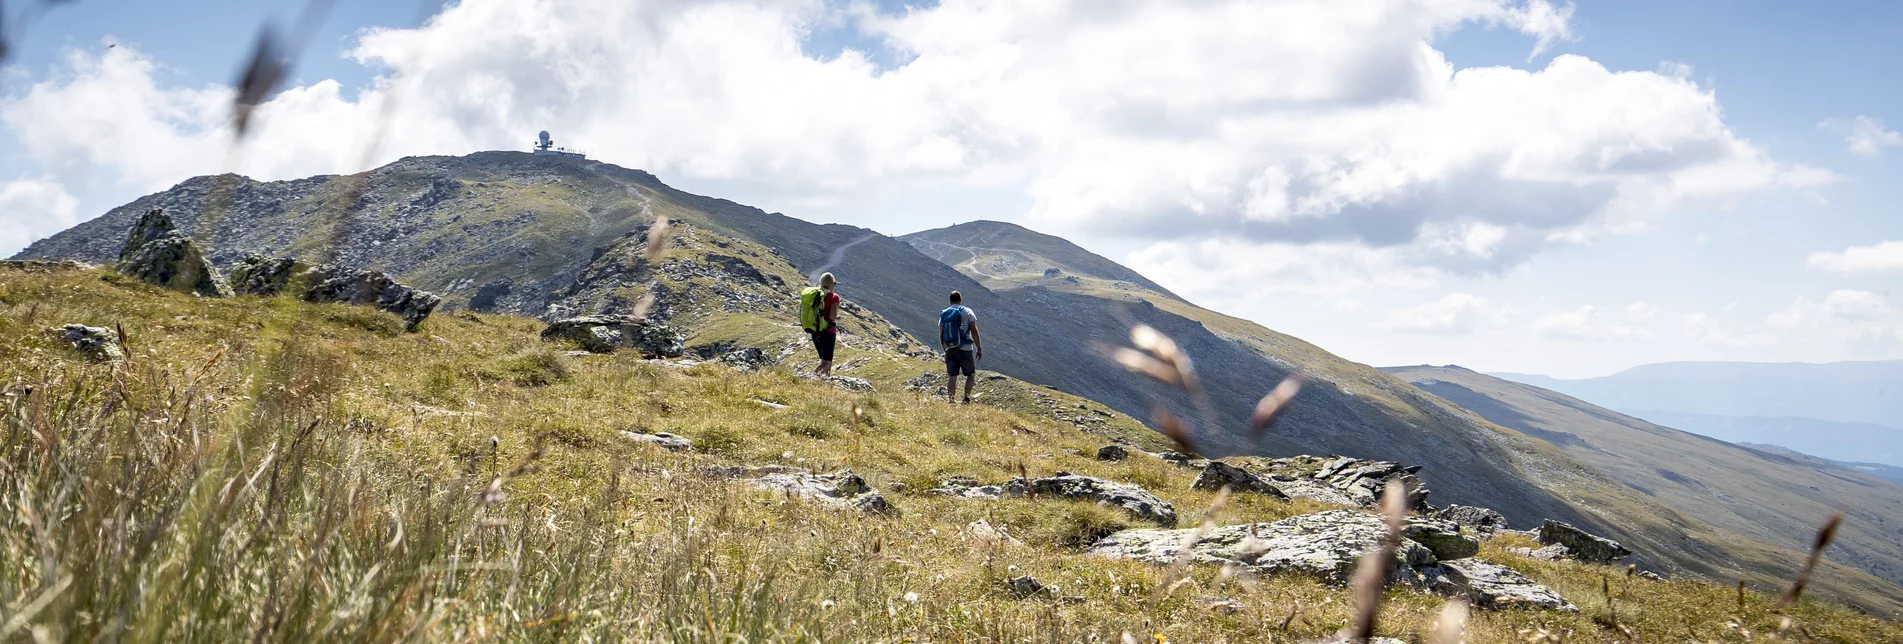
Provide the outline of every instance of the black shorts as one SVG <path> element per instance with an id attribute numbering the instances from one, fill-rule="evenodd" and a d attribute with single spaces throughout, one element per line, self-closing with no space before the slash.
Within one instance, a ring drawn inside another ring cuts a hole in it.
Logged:
<path id="1" fill-rule="evenodd" d="M 814 346 L 821 361 L 832 361 L 834 356 L 837 336 L 836 332 L 809 332 Z"/>
<path id="2" fill-rule="evenodd" d="M 975 352 L 971 350 L 963 350 L 953 349 L 946 351 L 946 368 L 950 378 L 955 378 L 962 374 L 968 376 L 975 376 L 976 364 Z"/>

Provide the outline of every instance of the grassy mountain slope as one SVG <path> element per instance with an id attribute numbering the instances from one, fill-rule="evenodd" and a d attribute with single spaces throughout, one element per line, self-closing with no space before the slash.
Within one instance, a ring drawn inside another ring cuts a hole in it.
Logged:
<path id="1" fill-rule="evenodd" d="M 8 633 L 56 640 L 225 641 L 535 640 L 804 641 L 1118 641 L 1126 632 L 1157 641 L 1289 641 L 1325 637 L 1348 620 L 1348 591 L 1299 576 L 1248 579 L 1193 565 L 1181 585 L 1162 567 L 1086 556 L 1071 545 L 1133 521 L 1105 507 L 1046 498 L 960 502 L 919 492 L 946 476 L 992 479 L 1062 469 L 1141 483 L 1178 507 L 1185 523 L 1261 521 L 1322 508 L 1243 495 L 1212 511 L 1213 495 L 1188 488 L 1193 472 L 1142 456 L 1111 464 L 1071 454 L 1107 440 L 1070 424 L 983 406 L 952 406 L 904 392 L 857 394 L 797 377 L 783 366 L 745 373 L 715 363 L 680 367 L 623 354 L 570 356 L 539 339 L 536 319 L 441 312 L 411 335 L 391 316 L 365 308 L 246 297 L 214 301 L 155 289 L 100 270 L 0 274 L 0 490 L 13 510 L 0 515 L 0 590 L 21 600 L 0 608 Z M 1903 627 L 1812 600 L 1775 612 L 1770 585 L 1736 600 L 1730 586 L 1622 577 L 1618 569 L 1514 557 L 1510 539 L 1489 543 L 1482 555 L 1522 571 L 1579 603 L 1581 615 L 1516 609 L 1475 613 L 1466 642 L 1522 642 L 1537 631 L 1580 642 L 1622 639 L 1601 588 L 1609 575 L 1619 624 L 1644 642 L 1774 633 L 1787 613 L 1815 637 L 1833 641 L 1898 641 Z M 711 467 L 775 464 L 821 472 L 849 466 L 887 493 L 897 513 L 883 517 L 834 510 L 704 473 Z M 124 328 L 130 360 L 90 363 L 42 331 L 69 322 Z M 1441 599 L 1399 590 L 1388 593 L 1378 633 L 1408 640 L 1429 637 Z M 678 454 L 621 439 L 620 431 L 668 431 L 694 439 L 700 450 Z M 1013 597 L 1002 580 L 1031 573 L 1068 599 Z M 967 526 L 980 518 L 1017 536 L 1020 546 L 977 538 Z M 1236 598 L 1237 612 L 1202 609 L 1200 596 Z"/>
<path id="2" fill-rule="evenodd" d="M 261 183 L 229 175 L 193 179 L 36 243 L 20 256 L 110 261 L 129 222 L 147 207 L 163 206 L 208 245 L 214 258 L 230 260 L 245 252 L 284 253 L 382 269 L 445 297 L 446 307 L 547 317 L 579 312 L 624 312 L 651 288 L 663 295 L 658 312 L 688 333 L 691 347 L 752 345 L 807 361 L 789 306 L 801 277 L 827 267 L 840 277 L 842 294 L 867 320 L 847 325 L 847 347 L 913 360 L 854 363 L 841 373 L 895 382 L 938 368 L 918 354 L 918 339 L 936 337 L 936 314 L 949 290 L 958 289 L 981 315 L 988 355 L 980 367 L 1100 402 L 1126 415 L 1148 418 L 1151 400 L 1167 396 L 1095 357 L 1098 345 L 1125 343 L 1130 322 L 1149 324 L 1171 335 L 1197 358 L 1222 422 L 1201 432 L 1197 447 L 1210 454 L 1338 453 L 1436 465 L 1429 481 L 1437 501 L 1493 506 L 1523 524 L 1553 517 L 1617 533 L 1618 528 L 1578 510 L 1509 466 L 1518 459 L 1563 460 L 1563 454 L 1512 453 L 1540 446 L 1527 440 L 1503 443 L 1496 431 L 1364 366 L 1353 365 L 1305 343 L 1249 325 L 1262 342 L 1240 347 L 1225 336 L 1230 319 L 1208 323 L 1181 313 L 1205 313 L 1146 286 L 1147 280 L 1061 241 L 1041 240 L 1032 249 L 1063 250 L 1071 274 L 1101 269 L 1148 296 L 1109 300 L 1090 290 L 1032 286 L 995 291 L 902 241 L 854 227 L 816 224 L 670 188 L 648 173 L 585 160 L 488 151 L 461 157 L 412 157 L 359 175 Z M 1256 442 L 1235 431 L 1255 399 L 1297 368 L 1318 377 L 1276 433 Z M 707 239 L 681 251 L 692 267 L 647 266 L 636 250 L 656 215 L 680 222 Z"/>
<path id="3" fill-rule="evenodd" d="M 1594 516 L 1600 529 L 1640 551 L 1648 564 L 1718 579 L 1746 578 L 1768 584 L 1787 570 L 1795 548 L 1827 511 L 1801 517 L 1783 515 L 1777 525 L 1786 528 L 1808 521 L 1774 540 L 1762 540 L 1763 530 L 1741 531 L 1705 523 L 1699 503 L 1668 503 L 1649 494 L 1658 485 L 1572 451 L 1543 439 L 1540 428 L 1492 416 L 1477 400 L 1428 396 L 1399 378 L 1367 366 L 1349 362 L 1305 342 L 1243 320 L 1204 309 L 1165 292 L 1150 291 L 1130 281 L 1079 272 L 1073 268 L 1109 262 L 1072 246 L 1041 241 L 1046 236 L 1003 222 L 976 222 L 904 237 L 925 252 L 935 248 L 976 248 L 980 238 L 986 251 L 947 257 L 1008 299 L 1019 293 L 1061 292 L 1080 303 L 1094 301 L 1109 311 L 1115 302 L 1154 306 L 1153 318 L 1175 318 L 1174 330 L 1199 339 L 1186 347 L 1201 371 L 1223 373 L 1249 369 L 1250 363 L 1296 365 L 1313 380 L 1295 415 L 1276 432 L 1299 449 L 1357 454 L 1438 454 L 1449 462 L 1467 462 L 1446 454 L 1444 446 L 1471 436 L 1489 447 L 1474 450 L 1497 460 L 1490 465 L 1534 484 Z M 1876 607 L 1895 607 L 1903 597 L 1888 555 L 1846 558 L 1883 579 L 1845 568 L 1830 583 L 1830 593 Z M 1360 431 L 1298 415 L 1305 411 L 1347 415 L 1357 408 L 1381 410 L 1377 416 L 1358 418 Z M 1754 489 L 1738 495 L 1743 503 L 1764 502 L 1780 508 L 1787 501 L 1773 488 L 1761 495 Z M 1068 266 L 1064 275 L 1045 275 L 1038 266 Z M 1397 418 L 1408 424 L 1404 430 L 1382 429 Z M 1065 253 L 1051 258 L 1031 256 L 1054 249 Z M 1508 511 L 1509 520 L 1524 526 L 1520 516 Z M 1443 477 L 1435 476 L 1429 482 L 1438 490 Z M 1239 391 L 1225 393 L 1246 401 Z"/>
<path id="4" fill-rule="evenodd" d="M 1903 579 L 1903 490 L 1885 481 L 1820 463 L 1807 463 L 1790 457 L 1746 448 L 1654 424 L 1602 408 L 1565 395 L 1455 367 L 1416 366 L 1386 369 L 1423 389 L 1503 425 L 1544 440 L 1682 514 L 1697 518 L 1725 533 L 1793 551 L 1808 549 L 1812 530 L 1834 509 L 1847 513 L 1830 558 L 1896 584 Z M 1852 577 L 1835 578 L 1839 591 L 1895 594 L 1894 586 Z"/>

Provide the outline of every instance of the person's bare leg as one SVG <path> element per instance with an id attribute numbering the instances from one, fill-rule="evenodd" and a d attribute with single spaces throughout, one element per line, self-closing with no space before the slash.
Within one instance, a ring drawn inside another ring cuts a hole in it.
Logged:
<path id="1" fill-rule="evenodd" d="M 964 400 L 967 402 L 971 400 L 973 388 L 976 378 L 975 373 L 966 375 Z"/>
<path id="2" fill-rule="evenodd" d="M 823 378 L 827 378 L 831 376 L 831 361 L 821 361 L 815 370 L 815 374 Z"/>

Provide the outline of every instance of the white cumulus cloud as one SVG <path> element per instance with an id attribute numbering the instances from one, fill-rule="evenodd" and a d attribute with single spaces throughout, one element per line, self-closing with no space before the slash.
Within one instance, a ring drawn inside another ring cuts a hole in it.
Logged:
<path id="1" fill-rule="evenodd" d="M 1859 115 L 1849 119 L 1827 119 L 1819 125 L 1824 128 L 1844 132 L 1847 149 L 1852 153 L 1867 156 L 1875 156 L 1882 153 L 1885 148 L 1903 146 L 1903 133 L 1887 129 L 1882 121 L 1868 116 Z"/>
<path id="2" fill-rule="evenodd" d="M 1575 340 L 1636 340 L 1653 338 L 1657 335 L 1649 329 L 1634 323 L 1650 319 L 1656 312 L 1655 308 L 1643 302 L 1635 302 L 1625 308 L 1626 323 L 1603 320 L 1595 306 L 1584 305 L 1573 311 L 1549 313 L 1536 319 L 1533 327 L 1543 336 L 1550 339 Z"/>
<path id="3" fill-rule="evenodd" d="M 1868 320 L 1880 318 L 1889 312 L 1886 298 L 1882 295 L 1868 291 L 1852 290 L 1835 290 L 1828 294 L 1824 302 L 1825 309 L 1832 317 L 1847 320 Z"/>
<path id="4" fill-rule="evenodd" d="M 1810 254 L 1807 258 L 1807 263 L 1810 267 L 1834 272 L 1847 273 L 1879 272 L 1886 271 L 1903 271 L 1903 241 L 1887 241 L 1867 246 L 1853 246 L 1840 251 L 1823 251 Z"/>
<path id="5" fill-rule="evenodd" d="M 76 199 L 57 182 L 43 179 L 26 178 L 0 184 L 0 248 L 21 248 L 34 239 L 62 230 L 78 223 Z"/>
<path id="6" fill-rule="evenodd" d="M 1384 327 L 1392 331 L 1438 335 L 1461 335 L 1488 328 L 1505 327 L 1519 311 L 1510 305 L 1495 304 L 1486 298 L 1466 293 L 1452 293 L 1436 301 L 1391 311 Z"/>

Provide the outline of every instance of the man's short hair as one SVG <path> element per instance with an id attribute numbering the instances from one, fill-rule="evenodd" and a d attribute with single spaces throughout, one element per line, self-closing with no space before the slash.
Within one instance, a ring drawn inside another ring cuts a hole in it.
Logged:
<path id="1" fill-rule="evenodd" d="M 949 299 L 951 304 L 958 304 L 962 303 L 962 294 L 958 291 L 955 290 L 950 293 Z"/>

